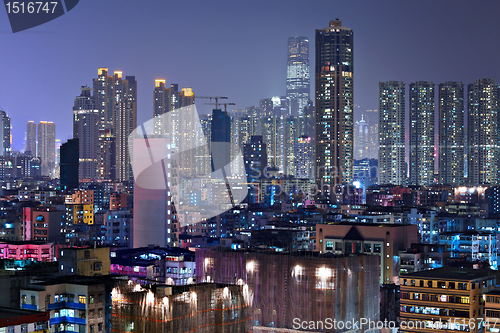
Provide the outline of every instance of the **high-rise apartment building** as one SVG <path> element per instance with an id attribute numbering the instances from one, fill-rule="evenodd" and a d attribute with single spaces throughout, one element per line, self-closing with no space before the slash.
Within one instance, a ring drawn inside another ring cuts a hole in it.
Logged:
<path id="1" fill-rule="evenodd" d="M 464 185 L 465 158 L 464 141 L 465 127 L 464 120 L 465 116 L 464 111 L 464 91 L 462 82 L 446 82 L 439 84 L 439 178 L 439 182 L 443 184 Z"/>
<path id="2" fill-rule="evenodd" d="M 10 155 L 11 147 L 11 119 L 8 117 L 6 112 L 0 109 L 0 156 L 6 156 Z"/>
<path id="3" fill-rule="evenodd" d="M 378 175 L 379 179 L 378 183 L 383 184 L 404 185 L 406 180 L 405 149 L 405 86 L 403 82 L 395 81 L 379 82 L 379 157 L 378 161 L 379 171 Z"/>
<path id="4" fill-rule="evenodd" d="M 137 82 L 134 76 L 126 76 L 124 81 L 120 72 L 115 72 L 116 101 L 113 119 L 113 129 L 115 133 L 115 149 L 114 151 L 116 160 L 115 179 L 122 181 L 127 181 L 132 178 L 131 161 L 131 157 L 129 154 L 128 144 L 129 136 L 137 126 Z"/>
<path id="5" fill-rule="evenodd" d="M 97 172 L 98 178 L 105 179 L 116 179 L 127 182 L 130 178 L 130 156 L 128 156 L 128 136 L 136 126 L 137 116 L 137 83 L 134 76 L 126 76 L 124 80 L 122 71 L 115 71 L 112 76 L 108 74 L 108 68 L 98 68 L 98 77 L 93 80 L 94 93 L 93 96 L 95 107 L 99 115 L 98 136 L 99 140 L 98 157 L 98 168 Z"/>
<path id="6" fill-rule="evenodd" d="M 56 132 L 55 124 L 52 122 L 41 121 L 38 125 L 37 132 L 38 141 L 37 150 L 37 155 L 40 159 L 42 164 L 41 167 L 41 176 L 53 176 L 55 171 L 55 130 Z"/>
<path id="7" fill-rule="evenodd" d="M 435 101 L 434 86 L 433 82 L 420 81 L 415 83 L 410 83 L 410 122 L 409 139 L 410 143 L 409 158 L 409 163 L 410 173 L 409 184 L 427 186 L 434 183 L 434 157 L 435 143 L 434 132 Z M 384 130 L 380 128 L 381 133 Z"/>
<path id="8" fill-rule="evenodd" d="M 355 158 L 356 160 L 363 159 L 367 157 L 368 146 L 369 132 L 368 124 L 363 115 L 360 121 L 356 122 L 356 132 L 355 130 L 356 137 L 356 142 L 355 147 L 356 145 Z"/>
<path id="9" fill-rule="evenodd" d="M 310 79 L 309 56 L 309 40 L 305 37 L 298 36 L 288 38 L 287 76 L 286 89 L 286 97 L 290 100 L 291 115 L 296 116 L 302 116 L 306 105 L 310 97 Z"/>
<path id="10" fill-rule="evenodd" d="M 79 180 L 88 179 L 97 179 L 99 175 L 98 171 L 99 161 L 99 126 L 100 120 L 99 111 L 95 106 L 94 99 L 91 95 L 91 88 L 85 87 L 80 87 L 81 94 L 75 98 L 73 110 L 73 139 L 79 139 Z"/>
<path id="11" fill-rule="evenodd" d="M 224 167 L 231 162 L 231 119 L 227 112 L 220 109 L 214 109 L 212 114 L 211 125 L 211 159 L 212 173 Z"/>
<path id="12" fill-rule="evenodd" d="M 296 151 L 295 148 L 296 141 L 299 136 L 299 127 L 298 125 L 299 121 L 298 117 L 291 116 L 284 119 L 284 152 L 283 156 L 284 166 L 284 174 L 287 175 L 294 176 L 296 173 L 296 161 L 297 157 L 295 154 Z"/>
<path id="13" fill-rule="evenodd" d="M 155 80 L 154 101 L 154 117 L 158 116 L 182 107 L 187 106 L 194 104 L 194 99 L 195 97 L 192 88 L 182 88 L 180 92 L 177 84 L 171 84 L 169 89 L 165 84 L 166 80 L 162 79 Z"/>
<path id="14" fill-rule="evenodd" d="M 295 159 L 295 177 L 297 178 L 312 179 L 313 177 L 312 171 L 313 167 L 313 162 L 312 138 L 308 136 L 302 136 L 295 139 L 295 151 L 294 155 Z"/>
<path id="15" fill-rule="evenodd" d="M 66 190 L 71 190 L 79 188 L 79 179 L 78 175 L 79 167 L 79 139 L 71 139 L 62 144 L 60 150 L 60 183 L 61 189 Z"/>
<path id="16" fill-rule="evenodd" d="M 343 183 L 349 183 L 353 181 L 353 55 L 353 31 L 343 26 L 341 20 L 330 21 L 329 26 L 322 29 L 316 30 L 315 92 L 316 96 L 315 117 L 316 122 L 315 139 L 315 172 L 316 182 L 322 195 L 333 193 L 332 186 Z"/>
<path id="17" fill-rule="evenodd" d="M 266 145 L 263 141 L 263 136 L 252 136 L 249 143 L 244 144 L 243 149 L 244 159 L 249 191 L 247 199 L 249 203 L 254 203 L 258 202 L 259 194 L 259 180 L 264 174 L 268 162 Z"/>
<path id="18" fill-rule="evenodd" d="M 27 123 L 26 134 L 26 138 L 25 153 L 29 153 L 32 156 L 36 156 L 37 153 L 36 144 L 37 139 L 36 134 L 36 125 L 34 121 L 30 121 Z"/>
<path id="19" fill-rule="evenodd" d="M 487 184 L 499 184 L 500 145 L 499 142 L 500 138 L 499 125 L 500 114 L 498 109 L 499 105 L 499 88 L 494 79 L 478 79 L 473 83 L 468 85 L 468 141 L 469 145 L 468 150 L 468 181 L 470 185 Z"/>
<path id="20" fill-rule="evenodd" d="M 279 137 L 280 117 L 266 117 L 261 119 L 261 130 L 263 141 L 266 145 L 267 149 L 267 165 L 274 168 L 279 167 Z"/>

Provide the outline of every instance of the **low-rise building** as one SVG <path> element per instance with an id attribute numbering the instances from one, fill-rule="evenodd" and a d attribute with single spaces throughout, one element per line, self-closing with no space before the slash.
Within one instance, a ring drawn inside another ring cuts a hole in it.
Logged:
<path id="1" fill-rule="evenodd" d="M 36 241 L 0 241 L 0 259 L 27 260 L 49 262 L 55 261 L 57 256 L 54 243 L 48 243 Z"/>
<path id="2" fill-rule="evenodd" d="M 111 271 L 110 269 L 111 265 L 110 258 L 110 247 L 95 247 L 93 248 L 65 248 L 60 250 L 59 260 L 60 268 L 60 275 L 75 275 L 86 276 L 109 275 Z"/>
<path id="3" fill-rule="evenodd" d="M 15 333 L 19 332 L 26 333 L 41 333 L 48 332 L 49 324 L 49 312 L 42 312 L 10 308 L 4 307 L 0 307 L 0 332 L 5 333 Z"/>
<path id="4" fill-rule="evenodd" d="M 403 251 L 410 247 L 412 243 L 418 243 L 417 226 L 413 225 L 391 224 L 386 224 L 343 223 L 339 224 L 316 224 L 316 249 L 321 253 L 331 253 L 340 255 L 361 254 L 367 254 L 378 255 L 380 258 L 380 284 L 391 283 L 399 284 L 398 278 L 399 274 L 399 251 Z"/>
<path id="5" fill-rule="evenodd" d="M 110 303 L 110 295 L 111 291 L 109 286 L 104 280 L 85 277 L 70 277 L 62 279 L 50 280 L 31 285 L 20 291 L 20 300 L 22 309 L 26 309 L 50 312 L 49 326 L 50 332 L 109 332 L 111 328 L 108 324 L 111 318 Z"/>
<path id="6" fill-rule="evenodd" d="M 497 271 L 486 269 L 477 269 L 455 268 L 446 267 L 407 274 L 400 276 L 401 282 L 400 317 L 405 326 L 400 328 L 401 332 L 435 332 L 439 330 L 448 330 L 472 332 L 483 332 L 484 330 L 484 306 L 483 295 L 491 290 L 496 283 L 499 276 Z"/>

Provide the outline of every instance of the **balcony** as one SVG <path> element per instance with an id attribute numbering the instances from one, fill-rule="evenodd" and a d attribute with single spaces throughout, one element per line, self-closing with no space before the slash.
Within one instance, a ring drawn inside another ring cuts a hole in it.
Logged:
<path id="1" fill-rule="evenodd" d="M 55 310 L 66 309 L 85 310 L 86 308 L 86 304 L 81 303 L 65 302 L 60 302 L 56 303 L 53 303 L 48 305 L 48 310 L 50 311 Z"/>
<path id="2" fill-rule="evenodd" d="M 38 310 L 37 307 L 37 305 L 26 304 L 22 304 L 21 307 L 22 309 L 29 310 L 34 310 L 34 311 Z"/>
<path id="3" fill-rule="evenodd" d="M 84 318 L 69 317 L 65 316 L 64 317 L 50 318 L 49 323 L 50 325 L 54 325 L 66 323 L 71 324 L 86 325 L 86 322 Z"/>

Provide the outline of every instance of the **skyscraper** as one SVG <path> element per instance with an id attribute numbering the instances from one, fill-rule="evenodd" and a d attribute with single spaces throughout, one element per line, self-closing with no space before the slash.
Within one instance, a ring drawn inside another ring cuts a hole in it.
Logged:
<path id="1" fill-rule="evenodd" d="M 212 159 L 211 163 L 213 172 L 223 168 L 231 162 L 231 120 L 227 112 L 219 109 L 214 109 L 212 114 L 211 125 L 211 155 Z"/>
<path id="2" fill-rule="evenodd" d="M 266 117 L 261 119 L 261 130 L 263 142 L 266 144 L 267 152 L 267 165 L 274 168 L 279 167 L 279 134 L 280 118 L 276 117 Z"/>
<path id="3" fill-rule="evenodd" d="M 464 185 L 464 163 L 465 159 L 464 140 L 464 91 L 462 82 L 447 82 L 439 84 L 439 175 L 440 183 L 445 184 Z"/>
<path id="4" fill-rule="evenodd" d="M 115 179 L 122 181 L 127 181 L 132 178 L 131 161 L 131 156 L 129 156 L 128 142 L 129 136 L 137 126 L 137 82 L 134 76 L 127 76 L 123 81 L 121 77 L 121 72 L 115 72 L 116 102 L 113 120 L 113 129 L 116 134 L 115 145 L 116 170 Z"/>
<path id="5" fill-rule="evenodd" d="M 500 114 L 498 109 L 499 105 L 499 88 L 494 79 L 478 79 L 473 83 L 468 85 L 468 139 L 469 143 L 468 160 L 468 181 L 470 185 L 489 184 L 499 184 L 499 179 L 500 148 L 499 143 L 500 138 L 499 127 L 499 120 Z"/>
<path id="6" fill-rule="evenodd" d="M 367 158 L 368 143 L 368 139 L 369 133 L 368 124 L 366 120 L 365 121 L 362 114 L 362 119 L 356 123 L 357 135 L 355 145 L 356 146 L 355 159 L 362 159 Z"/>
<path id="7" fill-rule="evenodd" d="M 379 156 L 378 165 L 379 169 L 378 178 L 378 183 L 383 184 L 404 185 L 406 181 L 405 150 L 405 86 L 403 82 L 395 81 L 379 82 Z"/>
<path id="8" fill-rule="evenodd" d="M 79 139 L 70 139 L 65 143 L 61 145 L 60 152 L 60 185 L 61 189 L 66 190 L 70 190 L 75 189 L 79 187 L 78 167 L 79 161 Z"/>
<path id="9" fill-rule="evenodd" d="M 2 110 L 0 110 L 0 129 L 1 133 L 0 138 L 0 156 L 6 156 L 10 155 L 11 147 L 11 119 L 8 117 L 6 112 Z"/>
<path id="10" fill-rule="evenodd" d="M 29 121 L 27 124 L 26 135 L 26 140 L 25 153 L 29 152 L 31 156 L 36 156 L 37 152 L 36 145 L 36 139 L 37 141 L 36 134 L 36 125 L 33 121 Z"/>
<path id="11" fill-rule="evenodd" d="M 420 81 L 415 83 L 410 83 L 410 129 L 409 134 L 410 148 L 409 152 L 410 156 L 410 174 L 409 183 L 412 185 L 419 185 L 428 186 L 433 184 L 434 180 L 434 151 L 435 147 L 434 130 L 435 101 L 434 86 L 433 82 Z"/>
<path id="12" fill-rule="evenodd" d="M 42 176 L 53 176 L 55 169 L 55 130 L 56 132 L 55 124 L 52 122 L 41 121 L 38 125 L 37 132 L 38 142 L 37 151 L 37 155 L 40 159 L 42 164 L 41 167 L 41 172 Z"/>
<path id="13" fill-rule="evenodd" d="M 92 88 L 84 87 L 80 87 L 81 94 L 75 98 L 73 110 L 73 139 L 79 139 L 79 180 L 88 179 L 97 179 L 100 174 L 98 173 L 100 144 L 99 143 L 99 130 L 100 118 L 99 111 L 95 106 L 94 99 L 91 95 Z"/>
<path id="14" fill-rule="evenodd" d="M 299 137 L 298 126 L 298 117 L 290 116 L 292 117 L 287 117 L 284 121 L 284 152 L 283 156 L 284 164 L 284 174 L 287 175 L 294 176 L 296 173 L 296 162 L 297 156 L 295 155 L 296 149 L 295 145 L 298 137 Z"/>
<path id="15" fill-rule="evenodd" d="M 98 152 L 98 166 L 97 177 L 101 179 L 118 179 L 124 181 L 130 179 L 130 158 L 127 153 L 128 135 L 135 127 L 137 119 L 137 83 L 134 76 L 127 76 L 124 80 L 122 77 L 123 73 L 120 71 L 115 71 L 113 75 L 108 75 L 108 68 L 98 68 L 98 77 L 93 80 L 94 94 L 93 93 L 94 104 L 99 115 L 98 136 L 99 143 Z"/>
<path id="16" fill-rule="evenodd" d="M 295 177 L 298 178 L 312 179 L 312 167 L 313 163 L 312 144 L 312 138 L 308 136 L 300 136 L 295 141 L 295 166 L 296 170 L 295 173 Z"/>
<path id="17" fill-rule="evenodd" d="M 343 27 L 341 20 L 330 21 L 329 27 L 316 30 L 315 92 L 316 96 L 315 117 L 316 122 L 315 139 L 315 159 L 316 163 L 315 170 L 316 183 L 323 195 L 327 193 L 332 194 L 332 186 L 343 183 L 349 183 L 353 181 L 353 39 L 353 30 Z"/>
<path id="18" fill-rule="evenodd" d="M 287 76 L 286 91 L 286 96 L 290 101 L 291 115 L 296 116 L 302 116 L 304 107 L 306 106 L 310 95 L 310 79 L 309 56 L 309 40 L 305 37 L 297 36 L 288 38 Z"/>
<path id="19" fill-rule="evenodd" d="M 249 143 L 244 144 L 243 151 L 245 164 L 245 168 L 248 184 L 248 195 L 247 199 L 248 203 L 254 203 L 258 202 L 259 194 L 259 179 L 264 175 L 268 160 L 266 145 L 263 141 L 263 136 L 252 136 Z"/>

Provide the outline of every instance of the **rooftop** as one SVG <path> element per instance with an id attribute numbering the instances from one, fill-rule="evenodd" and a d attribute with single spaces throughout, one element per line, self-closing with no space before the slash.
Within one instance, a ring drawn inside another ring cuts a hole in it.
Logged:
<path id="1" fill-rule="evenodd" d="M 20 309 L 5 307 L 0 307 L 0 320 L 3 319 L 17 318 L 17 317 L 33 315 L 44 315 L 48 313 L 44 312 L 41 312 L 28 310 Z"/>
<path id="2" fill-rule="evenodd" d="M 401 275 L 400 278 L 424 278 L 435 279 L 458 280 L 466 280 L 468 281 L 486 277 L 498 274 L 497 272 L 489 269 L 476 269 L 453 267 L 444 267 L 436 269 L 421 271 L 408 274 Z"/>

